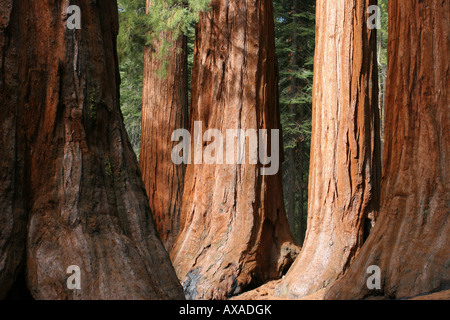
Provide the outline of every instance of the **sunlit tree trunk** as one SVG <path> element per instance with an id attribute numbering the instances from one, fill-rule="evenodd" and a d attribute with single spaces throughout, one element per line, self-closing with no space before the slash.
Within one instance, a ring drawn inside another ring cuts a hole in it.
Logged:
<path id="1" fill-rule="evenodd" d="M 319 0 L 316 4 L 316 48 L 314 74 L 311 154 L 309 182 L 308 227 L 304 244 L 300 255 L 276 289 L 276 295 L 298 298 L 311 294 L 320 289 L 328 287 L 345 272 L 359 251 L 364 241 L 364 226 L 367 219 L 377 211 L 379 198 L 380 162 L 379 119 L 377 96 L 376 32 L 369 30 L 366 24 L 366 11 L 368 6 L 376 2 L 371 0 Z"/>
<path id="2" fill-rule="evenodd" d="M 389 298 L 406 298 L 449 288 L 450 279 L 449 256 L 449 218 L 450 181 L 448 171 L 450 158 L 449 106 L 449 61 L 450 43 L 449 38 L 450 2 L 434 0 L 429 1 L 408 0 L 404 1 L 389 1 L 389 31 L 385 145 L 383 155 L 383 176 L 381 192 L 381 208 L 377 223 L 355 262 L 342 279 L 330 291 L 326 298 L 356 299 L 372 295 L 383 295 Z M 380 289 L 368 288 L 366 281 L 370 275 L 366 271 L 370 265 L 378 266 L 381 272 Z"/>
<path id="3" fill-rule="evenodd" d="M 285 269 L 291 264 L 297 252 L 288 225 L 284 207 L 281 183 L 281 168 L 273 175 L 261 175 L 261 164 L 251 164 L 247 156 L 244 164 L 188 164 L 186 173 L 181 218 L 181 230 L 171 255 L 178 277 L 182 281 L 187 299 L 221 299 L 238 294 L 249 286 L 259 284 L 269 279 L 280 277 Z M 192 78 L 192 103 L 190 121 L 192 139 L 203 139 L 195 135 L 195 121 L 201 121 L 204 129 L 219 129 L 225 137 L 226 129 L 278 129 L 280 125 L 276 68 L 272 1 L 240 0 L 223 1 L 212 0 L 210 12 L 202 13 L 197 27 Z"/>

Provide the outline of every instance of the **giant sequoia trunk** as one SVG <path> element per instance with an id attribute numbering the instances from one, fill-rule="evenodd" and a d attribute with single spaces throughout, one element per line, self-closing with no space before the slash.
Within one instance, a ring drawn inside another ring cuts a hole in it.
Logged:
<path id="1" fill-rule="evenodd" d="M 328 293 L 327 298 L 356 299 L 375 294 L 393 298 L 404 298 L 450 288 L 449 249 L 449 217 L 450 182 L 448 173 L 450 152 L 449 114 L 449 58 L 450 47 L 449 38 L 450 2 L 435 0 L 426 1 L 406 0 L 402 1 L 389 1 L 389 30 L 387 99 L 386 105 L 385 148 L 383 154 L 383 177 L 381 195 L 381 208 L 377 223 L 355 262 L 345 275 Z M 366 285 L 367 269 L 372 264 L 381 268 L 381 289 L 370 291 Z"/>
<path id="2" fill-rule="evenodd" d="M 155 41 L 151 48 L 146 48 L 144 58 L 143 94 L 142 115 L 142 125 L 140 167 L 158 232 L 167 250 L 170 251 L 178 234 L 185 166 L 181 165 L 175 165 L 171 159 L 171 152 L 175 144 L 171 139 L 174 130 L 187 127 L 188 116 L 187 73 L 187 42 L 185 36 L 180 36 L 171 48 L 167 56 L 163 58 L 157 57 L 162 41 Z M 163 59 L 166 59 L 167 66 L 165 70 L 162 69 Z M 151 0 L 147 0 L 147 8 L 149 7 Z M 166 74 L 160 77 L 161 70 Z"/>
<path id="3" fill-rule="evenodd" d="M 239 293 L 250 285 L 254 285 L 271 278 L 280 277 L 283 271 L 291 264 L 297 249 L 293 242 L 284 209 L 280 173 L 273 175 L 260 175 L 260 164 L 251 164 L 247 157 L 243 164 L 211 164 L 189 164 L 187 167 L 181 216 L 181 230 L 171 254 L 175 269 L 184 286 L 185 294 L 192 299 L 222 299 Z M 192 138 L 202 139 L 201 132 L 196 138 L 194 121 L 202 121 L 203 132 L 207 129 L 216 129 L 222 131 L 224 138 L 226 129 L 279 129 L 279 115 L 276 62 L 274 51 L 274 33 L 272 0 L 234 0 L 228 1 L 212 0 L 210 13 L 202 13 L 197 27 L 192 84 L 191 133 Z M 231 141 L 227 140 L 225 150 Z M 215 153 L 219 158 L 218 148 Z"/>
<path id="4" fill-rule="evenodd" d="M 32 295 L 39 299 L 95 299 L 182 298 L 183 294 L 166 252 L 155 231 L 136 159 L 124 129 L 118 101 L 119 80 L 115 45 L 118 26 L 116 1 L 106 0 L 91 1 L 83 0 L 75 1 L 81 7 L 82 21 L 81 30 L 68 30 L 66 25 L 68 1 L 30 1 L 4 0 L 0 8 L 1 12 L 0 56 L 2 60 L 0 77 L 1 93 L 1 110 L 6 112 L 6 117 L 2 116 L 2 176 L 6 167 L 12 172 L 5 177 L 9 187 L 1 188 L 0 209 L 12 205 L 12 209 L 0 212 L 6 219 L 7 233 L 2 232 L 1 247 L 2 260 L 6 253 L 6 266 L 1 264 L 1 277 L 6 272 L 13 275 L 24 247 L 23 238 L 24 206 L 28 209 L 27 264 L 27 282 Z M 66 268 L 75 264 L 81 268 L 81 290 L 68 290 Z"/>
<path id="5" fill-rule="evenodd" d="M 316 49 L 314 75 L 311 155 L 309 183 L 308 228 L 302 252 L 276 290 L 277 295 L 299 298 L 328 286 L 341 276 L 357 254 L 364 241 L 364 225 L 370 214 L 377 210 L 380 173 L 379 124 L 377 101 L 377 75 L 375 50 L 376 46 L 375 33 L 368 29 L 366 23 L 366 12 L 368 5 L 376 2 L 371 0 L 318 0 L 317 5 Z"/>

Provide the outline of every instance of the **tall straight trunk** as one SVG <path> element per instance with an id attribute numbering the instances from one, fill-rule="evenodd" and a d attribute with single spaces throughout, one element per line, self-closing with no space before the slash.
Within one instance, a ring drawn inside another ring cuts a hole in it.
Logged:
<path id="1" fill-rule="evenodd" d="M 26 170 L 24 152 L 25 144 L 23 130 L 19 117 L 19 102 L 21 97 L 20 90 L 20 83 L 17 78 L 20 64 L 16 57 L 19 48 L 17 41 L 11 41 L 10 30 L 17 28 L 19 22 L 17 14 L 12 17 L 12 0 L 6 1 L 0 2 L 0 128 L 0 299 L 5 298 L 20 272 L 24 266 L 26 235 L 27 213 L 27 202 L 25 198 L 26 189 L 25 174 Z"/>
<path id="2" fill-rule="evenodd" d="M 403 1 L 389 1 L 389 30 L 385 146 L 383 161 L 383 177 L 381 195 L 381 209 L 377 223 L 355 262 L 342 279 L 330 291 L 326 298 L 359 298 L 371 295 L 382 295 L 392 298 L 405 298 L 436 291 L 449 289 L 450 281 L 449 254 L 449 218 L 450 181 L 448 172 L 450 157 L 450 133 L 448 129 L 449 99 L 449 61 L 450 43 L 449 38 L 450 2 L 434 0 L 427 1 L 407 0 Z M 381 289 L 372 291 L 366 286 L 367 268 L 371 265 L 377 265 L 381 272 Z"/>
<path id="3" fill-rule="evenodd" d="M 170 49 L 167 57 L 159 58 L 158 53 L 162 44 L 162 40 L 156 40 L 150 48 L 145 48 L 144 63 L 141 148 L 140 163 L 143 179 L 149 199 L 157 230 L 166 249 L 170 251 L 178 233 L 185 169 L 185 165 L 175 165 L 171 158 L 171 152 L 176 143 L 171 140 L 174 129 L 187 129 L 188 115 L 187 66 L 187 41 L 185 36 L 180 36 Z M 166 59 L 166 69 L 162 69 L 163 59 Z M 152 1 L 147 0 L 147 11 Z M 161 75 L 161 71 L 166 74 Z"/>
<path id="4" fill-rule="evenodd" d="M 186 173 L 181 218 L 181 230 L 171 255 L 178 277 L 182 281 L 187 299 L 221 299 L 238 294 L 251 285 L 256 285 L 268 279 L 280 277 L 283 272 L 292 262 L 297 253 L 287 221 L 283 200 L 280 171 L 274 175 L 260 175 L 261 164 L 252 164 L 247 157 L 244 164 L 215 164 L 188 164 Z M 277 80 L 277 72 L 274 45 L 273 9 L 271 0 L 232 0 L 228 1 L 212 0 L 210 11 L 201 15 L 196 31 L 196 40 L 192 78 L 192 102 L 190 120 L 192 139 L 202 139 L 195 135 L 194 121 L 202 121 L 203 131 L 210 129 L 220 130 L 224 136 L 227 129 L 276 129 L 280 127 Z"/>
<path id="5" fill-rule="evenodd" d="M 69 30 L 66 26 L 68 2 L 9 0 L 6 12 L 2 5 L 2 25 L 8 46 L 1 46 L 4 68 L 12 74 L 1 72 L 2 84 L 1 101 L 6 103 L 6 108 L 16 107 L 14 115 L 17 127 L 8 130 L 22 133 L 26 152 L 18 157 L 20 166 L 23 156 L 27 169 L 25 178 L 18 182 L 18 190 L 25 182 L 27 191 L 24 200 L 28 208 L 27 261 L 27 282 L 31 294 L 38 299 L 153 299 L 184 298 L 167 253 L 155 232 L 137 161 L 125 131 L 119 105 L 119 78 L 115 39 L 118 31 L 117 2 L 109 0 L 80 0 L 75 3 L 81 8 L 82 22 L 81 29 Z M 81 270 L 81 289 L 69 290 L 67 268 L 74 265 Z"/>
<path id="6" fill-rule="evenodd" d="M 302 252 L 275 291 L 277 295 L 299 298 L 331 285 L 350 265 L 363 243 L 365 218 L 378 210 L 380 169 L 379 115 L 377 97 L 376 33 L 368 29 L 366 22 L 366 11 L 368 6 L 377 2 L 370 0 L 319 0 L 316 5 L 317 31 L 314 75 L 311 156 L 309 182 L 308 228 Z"/>

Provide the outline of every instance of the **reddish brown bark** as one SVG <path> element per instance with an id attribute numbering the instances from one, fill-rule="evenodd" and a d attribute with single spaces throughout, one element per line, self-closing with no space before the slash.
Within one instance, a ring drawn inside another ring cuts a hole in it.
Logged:
<path id="1" fill-rule="evenodd" d="M 178 40 L 174 43 L 166 57 L 157 57 L 162 41 L 155 41 L 151 48 L 146 48 L 144 58 L 143 94 L 140 167 L 158 232 L 166 248 L 170 252 L 179 230 L 179 224 L 185 169 L 185 165 L 175 165 L 171 158 L 171 151 L 177 143 L 170 140 L 175 129 L 187 129 L 188 114 L 187 73 L 187 42 L 185 36 L 180 36 Z M 163 58 L 166 60 L 166 69 L 162 69 Z M 149 7 L 151 0 L 147 0 L 147 8 Z M 159 75 L 163 70 L 165 75 Z M 168 35 L 161 35 L 162 38 Z"/>
<path id="2" fill-rule="evenodd" d="M 370 0 L 347 0 L 335 1 L 319 0 L 316 4 L 316 50 L 314 74 L 311 154 L 309 182 L 308 228 L 303 248 L 299 257 L 275 290 L 277 295 L 283 297 L 300 298 L 330 286 L 348 267 L 358 252 L 364 241 L 364 225 L 367 218 L 377 210 L 380 174 L 379 125 L 377 101 L 377 72 L 375 54 L 376 43 L 375 33 L 366 27 L 366 8 L 375 2 Z"/>
<path id="3" fill-rule="evenodd" d="M 260 175 L 260 165 L 250 163 L 248 157 L 244 164 L 188 164 L 186 173 L 181 218 L 181 230 L 171 255 L 178 277 L 182 281 L 187 299 L 221 299 L 240 293 L 248 286 L 260 283 L 268 279 L 280 277 L 282 273 L 291 263 L 296 254 L 284 209 L 281 184 L 281 168 L 277 175 Z M 192 82 L 191 135 L 194 139 L 194 121 L 202 121 L 203 129 L 219 129 L 225 137 L 225 129 L 275 129 L 280 127 L 277 85 L 277 74 L 274 47 L 274 34 L 272 1 L 240 0 L 223 1 L 212 0 L 210 12 L 202 13 L 197 28 Z"/>
<path id="4" fill-rule="evenodd" d="M 437 0 L 425 1 L 389 1 L 389 26 L 388 73 L 385 136 L 385 148 L 383 154 L 383 177 L 381 195 L 381 209 L 377 223 L 355 262 L 342 279 L 334 285 L 325 298 L 356 299 L 371 295 L 382 295 L 392 298 L 403 298 L 448 289 L 450 284 L 449 253 L 449 217 L 450 182 L 448 173 L 450 150 L 450 133 L 448 129 L 450 43 L 449 38 L 450 2 Z M 378 265 L 381 270 L 381 289 L 370 291 L 366 285 L 367 269 L 371 265 Z"/>
<path id="5" fill-rule="evenodd" d="M 17 184 L 18 192 L 26 184 L 27 196 L 23 201 L 28 204 L 29 213 L 27 243 L 27 281 L 31 294 L 38 299 L 153 299 L 182 298 L 183 294 L 166 252 L 155 231 L 136 158 L 126 135 L 120 111 L 118 96 L 119 78 L 115 45 L 118 26 L 116 1 L 102 0 L 94 2 L 86 0 L 77 1 L 82 13 L 82 26 L 80 30 L 67 30 L 65 23 L 68 2 L 36 1 L 13 1 L 6 1 L 13 7 L 8 12 L 2 5 L 2 43 L 0 47 L 3 60 L 1 78 L 2 89 L 0 101 L 15 118 L 16 126 L 3 134 L 24 129 L 26 177 Z M 66 285 L 67 277 L 66 270 L 71 265 L 78 265 L 81 270 L 81 290 L 69 290 Z"/>

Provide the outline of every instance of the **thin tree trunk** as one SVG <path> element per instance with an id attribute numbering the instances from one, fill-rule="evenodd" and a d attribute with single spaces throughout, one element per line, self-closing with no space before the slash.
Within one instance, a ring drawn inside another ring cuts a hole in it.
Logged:
<path id="1" fill-rule="evenodd" d="M 292 263 L 297 251 L 290 232 L 284 208 L 280 171 L 274 175 L 260 175 L 260 164 L 250 164 L 247 157 L 244 164 L 189 164 L 187 168 L 181 216 L 181 230 L 171 255 L 178 277 L 182 281 L 187 299 L 221 299 L 238 294 L 251 285 L 256 285 L 270 279 L 280 277 L 284 270 Z M 190 121 L 192 138 L 202 139 L 195 136 L 194 121 L 202 121 L 203 131 L 207 129 L 219 129 L 225 137 L 225 129 L 276 129 L 280 127 L 275 51 L 272 1 L 240 0 L 223 1 L 212 0 L 210 12 L 202 13 L 197 27 L 192 84 L 192 103 Z"/>
<path id="2" fill-rule="evenodd" d="M 376 3 L 372 0 L 319 0 L 316 5 L 317 31 L 314 75 L 311 156 L 309 182 L 308 228 L 302 252 L 274 292 L 279 296 L 302 297 L 329 286 L 344 273 L 357 254 L 363 243 L 365 219 L 378 209 L 380 169 L 379 118 L 377 98 L 376 33 L 368 29 L 366 22 L 366 12 L 368 5 Z"/>
<path id="3" fill-rule="evenodd" d="M 450 43 L 449 38 L 450 2 L 434 0 L 429 1 L 407 0 L 403 1 L 389 1 L 389 34 L 385 150 L 383 158 L 383 174 L 380 216 L 359 256 L 343 278 L 330 291 L 326 298 L 356 299 L 372 295 L 383 295 L 390 298 L 406 298 L 437 291 L 449 289 L 450 280 L 449 255 L 449 215 L 450 183 L 448 171 L 450 158 L 449 104 L 449 61 Z M 368 276 L 367 269 L 370 265 L 377 265 L 381 271 L 381 290 L 370 290 L 366 284 Z"/>
<path id="4" fill-rule="evenodd" d="M 170 49 L 167 57 L 159 58 L 157 54 L 161 45 L 161 41 L 155 41 L 152 47 L 145 50 L 144 63 L 141 146 L 140 163 L 143 179 L 146 188 L 157 229 L 165 248 L 170 252 L 178 233 L 185 169 L 185 165 L 175 165 L 171 158 L 171 152 L 176 143 L 171 140 L 174 129 L 187 129 L 188 114 L 187 71 L 187 41 L 185 36 L 180 36 Z M 162 59 L 166 59 L 166 69 L 162 70 Z M 147 0 L 147 11 L 151 1 Z M 160 75 L 160 71 L 164 71 L 165 75 Z"/>
<path id="5" fill-rule="evenodd" d="M 7 1 L 13 7 L 1 19 L 8 45 L 1 47 L 4 67 L 13 74 L 1 73 L 3 89 L 0 101 L 16 106 L 17 133 L 22 127 L 26 146 L 25 161 L 28 173 L 22 182 L 27 184 L 27 197 L 23 199 L 29 210 L 27 245 L 27 283 L 33 297 L 39 299 L 154 299 L 183 298 L 183 294 L 166 252 L 155 231 L 137 161 L 126 134 L 119 105 L 119 79 L 116 49 L 116 38 L 118 30 L 117 1 L 105 0 L 92 1 L 86 0 L 77 1 L 82 17 L 81 29 L 69 30 L 66 26 L 68 2 L 14 1 Z M 68 290 L 66 270 L 73 265 L 79 266 L 81 273 L 81 290 Z"/>

